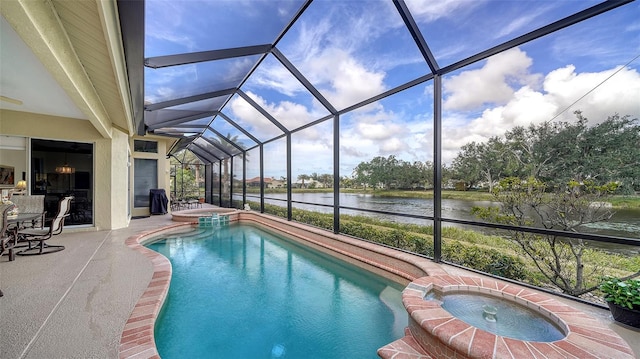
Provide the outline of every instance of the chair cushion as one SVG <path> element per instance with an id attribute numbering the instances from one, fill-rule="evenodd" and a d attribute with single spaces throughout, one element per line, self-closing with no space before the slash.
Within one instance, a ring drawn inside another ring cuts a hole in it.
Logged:
<path id="1" fill-rule="evenodd" d="M 29 228 L 25 229 L 19 230 L 19 234 L 27 235 L 32 236 L 43 236 L 49 234 L 49 228 L 40 229 L 38 228 Z"/>

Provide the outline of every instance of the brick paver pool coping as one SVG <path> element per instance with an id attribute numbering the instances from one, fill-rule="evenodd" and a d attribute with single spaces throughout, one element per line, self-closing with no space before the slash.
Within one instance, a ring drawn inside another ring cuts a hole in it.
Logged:
<path id="1" fill-rule="evenodd" d="M 427 259 L 408 253 L 296 223 L 289 222 L 281 218 L 259 214 L 255 212 L 238 212 L 231 214 L 231 221 L 255 222 L 304 242 L 308 246 L 343 259 L 401 283 L 406 284 L 413 281 L 412 286 L 417 285 L 461 285 L 462 277 L 452 277 L 439 265 Z M 187 229 L 198 223 L 196 218 L 194 222 L 185 222 L 141 233 L 127 239 L 126 245 L 144 255 L 151 261 L 154 273 L 148 287 L 139 299 L 123 329 L 119 350 L 119 357 L 123 359 L 160 358 L 155 345 L 154 334 L 154 326 L 168 292 L 171 278 L 171 265 L 168 259 L 156 252 L 146 248 L 143 244 L 151 240 L 159 234 L 183 228 Z M 568 353 L 583 354 L 579 349 L 571 349 L 587 341 L 585 345 L 593 345 L 594 340 L 601 348 L 609 347 L 615 350 L 616 356 L 606 356 L 612 358 L 634 358 L 631 349 L 616 333 L 598 323 L 587 315 L 554 301 L 554 307 L 549 307 L 549 311 L 569 310 L 556 315 L 567 322 L 567 316 L 576 318 L 568 321 L 572 341 L 566 340 L 567 346 L 561 346 Z M 412 335 L 411 327 L 422 323 L 414 324 L 413 313 L 423 313 L 412 306 L 409 310 L 410 324 L 405 337 L 380 349 L 379 354 L 384 358 L 431 358 Z M 481 287 L 486 283 L 493 290 L 502 290 L 506 293 L 518 289 L 518 295 L 530 299 L 537 293 L 511 284 L 502 284 L 498 281 L 477 278 Z M 403 299 L 414 296 L 419 291 L 404 290 Z M 604 358 L 601 356 L 587 356 L 579 355 L 578 358 Z M 423 323 L 429 322 L 424 317 Z"/>
<path id="2" fill-rule="evenodd" d="M 439 275 L 420 278 L 412 282 L 403 292 L 403 303 L 410 316 L 409 326 L 405 337 L 382 348 L 377 352 L 383 358 L 498 358 L 577 358 L 582 359 L 622 358 L 631 359 L 635 357 L 632 350 L 620 336 L 594 318 L 568 305 L 562 303 L 544 294 L 512 284 L 492 279 L 464 276 Z M 551 342 L 538 342 L 519 340 L 497 335 L 474 327 L 455 317 L 441 307 L 440 302 L 433 300 L 425 300 L 425 295 L 432 290 L 442 293 L 449 292 L 465 292 L 496 296 L 516 302 L 539 313 L 558 325 L 566 335 L 563 339 Z"/>

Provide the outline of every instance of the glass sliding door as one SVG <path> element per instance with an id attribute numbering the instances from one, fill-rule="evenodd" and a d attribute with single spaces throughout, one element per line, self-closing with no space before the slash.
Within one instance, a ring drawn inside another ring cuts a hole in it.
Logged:
<path id="1" fill-rule="evenodd" d="M 31 139 L 31 166 L 29 187 L 32 195 L 45 195 L 45 208 L 47 217 L 53 216 L 57 213 L 59 200 L 66 196 L 72 195 L 74 199 L 71 203 L 70 215 L 65 221 L 65 225 L 93 225 L 93 200 L 94 196 L 93 175 L 93 165 L 94 149 L 93 144 L 85 143 L 35 139 Z"/>

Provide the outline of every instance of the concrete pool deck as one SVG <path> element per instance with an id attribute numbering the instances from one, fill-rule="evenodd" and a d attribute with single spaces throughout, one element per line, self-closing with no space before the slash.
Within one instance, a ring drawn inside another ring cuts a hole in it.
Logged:
<path id="1" fill-rule="evenodd" d="M 151 282 L 154 273 L 151 261 L 142 254 L 132 250 L 125 245 L 127 239 L 138 234 L 174 224 L 170 215 L 156 215 L 148 218 L 132 220 L 128 228 L 110 231 L 94 231 L 68 230 L 51 240 L 51 244 L 62 244 L 66 246 L 65 250 L 57 253 L 40 256 L 19 257 L 10 263 L 7 256 L 0 257 L 0 288 L 4 293 L 4 297 L 0 298 L 0 358 L 118 358 L 121 347 L 120 341 L 126 324 L 136 305 Z M 613 322 L 608 311 L 561 298 L 558 299 L 592 316 L 602 325 L 616 332 L 633 348 L 636 357 L 640 357 L 640 332 L 626 328 Z M 450 275 L 478 275 L 454 267 L 434 264 Z M 138 357 L 153 357 L 140 352 Z"/>

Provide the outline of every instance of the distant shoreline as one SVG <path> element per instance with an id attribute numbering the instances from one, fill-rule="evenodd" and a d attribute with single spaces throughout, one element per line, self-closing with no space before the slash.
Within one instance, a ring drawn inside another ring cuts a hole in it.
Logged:
<path id="1" fill-rule="evenodd" d="M 418 198 L 429 199 L 433 198 L 433 190 L 372 190 L 341 188 L 341 193 L 359 194 L 383 197 L 412 198 Z M 453 199 L 473 201 L 493 201 L 493 195 L 487 192 L 481 191 L 466 191 L 442 190 L 442 198 L 447 199 Z M 632 196 L 615 195 L 609 201 L 613 208 L 637 209 L 640 210 L 640 195 Z M 334 189 L 330 188 L 300 189 L 295 187 L 291 193 L 332 193 Z M 286 189 L 267 189 L 264 193 L 286 193 Z M 257 189 L 247 188 L 247 193 L 258 193 Z"/>

